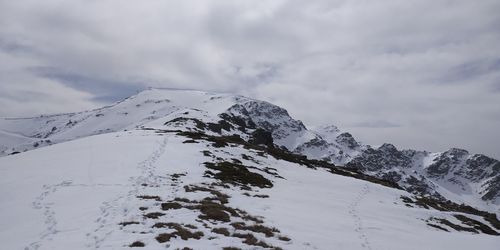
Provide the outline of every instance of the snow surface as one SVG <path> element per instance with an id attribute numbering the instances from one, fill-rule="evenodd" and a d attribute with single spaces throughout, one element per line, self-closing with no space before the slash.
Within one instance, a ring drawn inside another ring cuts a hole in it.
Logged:
<path id="1" fill-rule="evenodd" d="M 202 163 L 214 160 L 200 152 L 208 149 L 217 157 L 224 159 L 236 158 L 273 181 L 274 187 L 245 191 L 233 186 L 219 189 L 230 196 L 229 202 L 231 206 L 245 210 L 250 214 L 263 218 L 265 225 L 278 228 L 281 235 L 289 237 L 291 241 L 283 241 L 258 234 L 258 238 L 285 249 L 499 249 L 500 237 L 460 232 L 444 232 L 427 226 L 424 220 L 432 216 L 453 219 L 449 213 L 404 206 L 400 195 L 412 196 L 406 192 L 351 178 L 335 175 L 322 170 L 316 170 L 267 156 L 262 156 L 241 146 L 214 148 L 204 141 L 197 143 L 183 143 L 187 138 L 170 133 L 158 134 L 153 131 L 133 130 L 93 136 L 45 147 L 20 154 L 0 158 L 0 239 L 3 249 L 129 249 L 128 245 L 137 240 L 146 243 L 145 249 L 173 249 L 185 247 L 196 249 L 219 249 L 230 246 L 245 249 L 261 249 L 243 244 L 240 238 L 222 236 L 211 232 L 198 221 L 196 211 L 185 209 L 163 211 L 165 215 L 156 220 L 146 219 L 139 207 L 148 207 L 148 212 L 159 211 L 157 201 L 137 199 L 137 195 L 159 195 L 164 201 L 179 197 L 201 199 L 207 195 L 202 192 L 186 192 L 182 186 L 215 182 L 212 178 L 204 177 L 205 168 Z M 160 233 L 170 229 L 150 227 L 157 221 L 183 223 L 195 225 L 205 234 L 200 240 L 191 239 L 186 241 L 176 238 L 167 243 L 158 243 L 154 238 Z M 261 171 L 265 167 L 273 167 L 283 179 L 274 177 Z M 178 173 L 185 174 L 177 182 L 167 177 Z M 136 220 L 139 224 L 123 226 L 118 223 Z M 225 223 L 207 222 L 211 226 L 229 226 Z M 242 154 L 250 155 L 255 161 L 242 159 Z M 269 195 L 269 198 L 250 197 L 256 194 Z"/>

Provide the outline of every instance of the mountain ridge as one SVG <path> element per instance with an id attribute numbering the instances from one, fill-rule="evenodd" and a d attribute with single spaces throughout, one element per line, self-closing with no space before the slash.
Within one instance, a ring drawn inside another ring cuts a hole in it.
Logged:
<path id="1" fill-rule="evenodd" d="M 254 126 L 271 132 L 274 143 L 292 152 L 304 155 L 313 159 L 321 159 L 335 164 L 357 169 L 382 179 L 390 180 L 419 195 L 430 195 L 476 206 L 498 212 L 500 186 L 499 181 L 500 163 L 495 159 L 479 154 L 473 155 L 462 149 L 451 149 L 445 152 L 435 153 L 413 150 L 398 150 L 394 145 L 387 143 L 375 148 L 357 141 L 350 133 L 340 130 L 334 125 L 309 129 L 299 120 L 293 119 L 285 109 L 267 102 L 228 93 L 219 93 L 194 90 L 179 90 L 150 88 L 137 94 L 108 106 L 87 111 L 15 119 L 1 118 L 0 125 L 3 137 L 8 137 L 7 133 L 23 136 L 17 139 L 7 138 L 13 142 L 8 145 L 0 145 L 0 152 L 5 155 L 86 136 L 150 126 L 162 129 L 171 120 L 182 117 L 196 119 L 204 123 L 215 123 L 229 119 L 242 119 L 238 122 L 253 123 Z M 229 134 L 234 132 L 244 138 L 249 138 L 244 130 L 233 129 Z M 27 126 L 27 121 L 32 121 L 37 125 Z M 178 129 L 179 123 L 171 128 Z M 223 133 L 227 131 L 218 129 Z"/>

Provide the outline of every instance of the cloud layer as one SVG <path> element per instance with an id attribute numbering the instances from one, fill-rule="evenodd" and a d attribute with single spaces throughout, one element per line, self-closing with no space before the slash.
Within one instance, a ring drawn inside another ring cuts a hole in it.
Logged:
<path id="1" fill-rule="evenodd" d="M 474 152 L 481 152 L 500 158 L 500 47 L 500 2 L 496 0 L 468 1 L 431 0 L 411 1 L 388 0 L 304 1 L 159 1 L 81 0 L 77 1 L 49 0 L 0 1 L 0 116 L 21 116 L 52 112 L 75 111 L 99 106 L 119 99 L 147 86 L 191 88 L 238 93 L 273 102 L 286 108 L 296 117 L 311 125 L 333 123 L 373 145 L 390 141 L 403 148 L 445 150 L 450 147 L 464 147 Z"/>

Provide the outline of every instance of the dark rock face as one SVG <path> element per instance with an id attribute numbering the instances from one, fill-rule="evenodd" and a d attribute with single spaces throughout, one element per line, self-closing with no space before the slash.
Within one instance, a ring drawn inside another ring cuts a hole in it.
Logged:
<path id="1" fill-rule="evenodd" d="M 360 146 L 359 144 L 353 137 L 350 133 L 343 133 L 339 135 L 338 135 L 336 139 L 336 141 L 337 143 L 350 149 L 354 149 Z"/>
<path id="2" fill-rule="evenodd" d="M 320 138 L 313 138 L 313 139 L 305 143 L 304 143 L 295 149 L 295 152 L 299 153 L 303 153 L 307 151 L 309 149 L 315 148 L 318 149 L 323 150 L 327 149 L 329 145 L 328 142 Z"/>
<path id="3" fill-rule="evenodd" d="M 400 153 L 394 145 L 387 143 L 385 143 L 377 149 L 380 151 L 385 153 L 383 154 L 389 155 L 394 154 L 398 154 Z"/>
<path id="4" fill-rule="evenodd" d="M 402 175 L 396 171 L 388 171 L 390 172 L 386 172 L 381 175 L 382 178 L 388 180 L 392 181 L 396 183 L 400 182 L 402 179 Z"/>
<path id="5" fill-rule="evenodd" d="M 429 195 L 433 196 L 436 198 L 440 199 L 444 199 L 444 197 L 433 189 L 436 187 L 431 186 L 424 176 L 418 176 L 421 178 L 418 178 L 412 175 L 406 177 L 404 181 L 405 187 L 406 190 L 412 193 L 417 194 L 424 196 Z"/>
<path id="6" fill-rule="evenodd" d="M 462 176 L 475 181 L 486 178 L 491 177 L 500 172 L 500 162 L 496 160 L 483 155 L 477 154 L 466 160 L 466 167 L 462 174 Z"/>
<path id="7" fill-rule="evenodd" d="M 493 178 L 486 182 L 487 183 L 483 186 L 487 186 L 488 187 L 481 198 L 486 201 L 491 200 L 493 200 L 499 197 L 500 197 L 500 175 L 497 175 L 497 176 Z"/>
<path id="8" fill-rule="evenodd" d="M 274 145 L 272 134 L 268 131 L 261 129 L 256 129 L 252 134 L 250 139 L 249 142 L 253 144 L 260 145 L 265 145 L 269 147 L 273 147 Z"/>
<path id="9" fill-rule="evenodd" d="M 384 169 L 401 168 L 406 168 L 412 165 L 412 158 L 398 150 L 391 144 L 384 144 L 376 150 L 370 147 L 364 151 L 358 156 L 351 161 L 351 163 L 361 167 L 365 171 L 376 171 Z"/>
<path id="10" fill-rule="evenodd" d="M 232 113 L 238 113 L 242 116 L 250 119 L 257 125 L 255 126 L 271 132 L 274 139 L 280 139 L 284 138 L 290 134 L 290 132 L 296 132 L 305 131 L 306 129 L 302 122 L 292 119 L 286 110 L 278 106 L 266 102 L 258 101 L 250 101 L 245 103 L 233 105 L 228 111 Z"/>
<path id="11" fill-rule="evenodd" d="M 238 116 L 236 116 L 230 113 L 223 113 L 219 115 L 219 117 L 226 121 L 235 125 L 240 131 L 245 132 L 249 129 L 254 129 L 257 127 L 256 126 L 252 119 L 248 117 Z"/>
<path id="12" fill-rule="evenodd" d="M 427 174 L 432 177 L 437 178 L 441 178 L 445 175 L 449 173 L 452 168 L 462 164 L 462 163 L 469 154 L 466 150 L 453 148 L 440 155 L 427 169 Z"/>

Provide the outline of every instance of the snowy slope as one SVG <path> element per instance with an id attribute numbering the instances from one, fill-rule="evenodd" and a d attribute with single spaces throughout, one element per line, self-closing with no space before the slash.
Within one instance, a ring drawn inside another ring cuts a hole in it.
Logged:
<path id="1" fill-rule="evenodd" d="M 119 131 L 139 127 L 149 122 L 160 119 L 165 122 L 166 116 L 183 116 L 187 112 L 198 113 L 194 118 L 200 119 L 219 120 L 218 115 L 222 113 L 234 114 L 251 117 L 257 125 L 273 131 L 276 143 L 292 150 L 298 145 L 314 137 L 313 133 L 307 130 L 302 123 L 291 118 L 285 110 L 269 103 L 231 94 L 210 93 L 200 91 L 160 89 L 149 89 L 115 104 L 110 106 L 94 110 L 82 112 L 26 118 L 0 118 L 0 127 L 3 131 L 28 137 L 34 140 L 41 139 L 49 139 L 53 142 L 60 142 L 97 134 Z M 16 150 L 23 151 L 30 148 L 20 147 Z M 245 113 L 241 113 L 241 109 L 245 109 Z"/>
<path id="2" fill-rule="evenodd" d="M 0 119 L 0 127 L 4 131 L 36 139 L 49 139 L 54 142 L 66 141 L 91 135 L 113 132 L 128 129 L 132 129 L 140 125 L 159 118 L 178 110 L 186 108 L 195 108 L 200 107 L 211 108 L 216 113 L 220 104 L 224 107 L 225 101 L 223 96 L 194 91 L 186 91 L 181 94 L 176 91 L 147 90 L 129 98 L 110 106 L 94 110 L 76 113 L 53 115 L 19 119 L 9 118 Z M 219 96 L 222 100 L 218 99 L 208 104 L 207 101 L 211 98 L 218 98 Z M 18 151 L 23 151 L 21 147 Z"/>
<path id="3" fill-rule="evenodd" d="M 465 227 L 453 215 L 466 215 L 492 227 L 484 218 L 463 213 L 426 209 L 403 202 L 401 196 L 412 197 L 410 193 L 370 182 L 331 173 L 321 168 L 313 169 L 290 161 L 280 160 L 263 151 L 235 143 L 221 146 L 209 140 L 199 139 L 172 132 L 139 129 L 92 136 L 0 158 L 0 237 L 3 249 L 128 249 L 133 242 L 145 244 L 144 249 L 173 249 L 187 247 L 194 249 L 221 249 L 226 246 L 244 249 L 263 249 L 265 245 L 286 249 L 498 249 L 500 237 L 491 235 L 456 231 L 445 225 L 441 225 L 447 232 L 429 226 L 427 220 L 432 217 L 444 219 Z M 204 162 L 235 162 L 273 183 L 236 181 L 230 182 L 223 178 L 214 178 L 215 170 L 208 168 Z M 196 208 L 199 204 L 222 206 L 224 211 L 222 216 Z M 218 233 L 213 231 L 225 227 L 229 236 Z M 258 230 L 249 228 L 259 224 Z M 184 241 L 180 235 L 188 237 Z"/>
<path id="4" fill-rule="evenodd" d="M 27 148 L 32 147 L 34 143 L 34 139 L 24 136 L 16 134 L 3 131 L 0 130 L 0 143 L 1 141 L 0 150 L 0 155 L 2 155 L 10 153 L 15 151 L 14 147 L 17 147 L 21 145 L 25 146 Z"/>
<path id="5" fill-rule="evenodd" d="M 29 118 L 0 118 L 0 156 L 94 135 L 144 128 L 175 130 L 181 129 L 200 130 L 212 135 L 229 135 L 236 134 L 246 140 L 258 128 L 270 131 L 274 143 L 293 152 L 304 155 L 311 159 L 322 159 L 337 165 L 356 169 L 368 174 L 395 182 L 407 190 L 419 195 L 431 195 L 460 203 L 464 203 L 489 211 L 498 212 L 500 208 L 500 162 L 482 155 L 473 155 L 463 151 L 452 149 L 446 152 L 436 153 L 411 150 L 399 150 L 389 143 L 375 148 L 357 141 L 351 134 L 340 130 L 333 125 L 308 129 L 302 122 L 291 117 L 286 110 L 270 103 L 236 95 L 187 90 L 149 89 L 113 105 L 94 110 L 67 114 L 51 115 Z"/>

